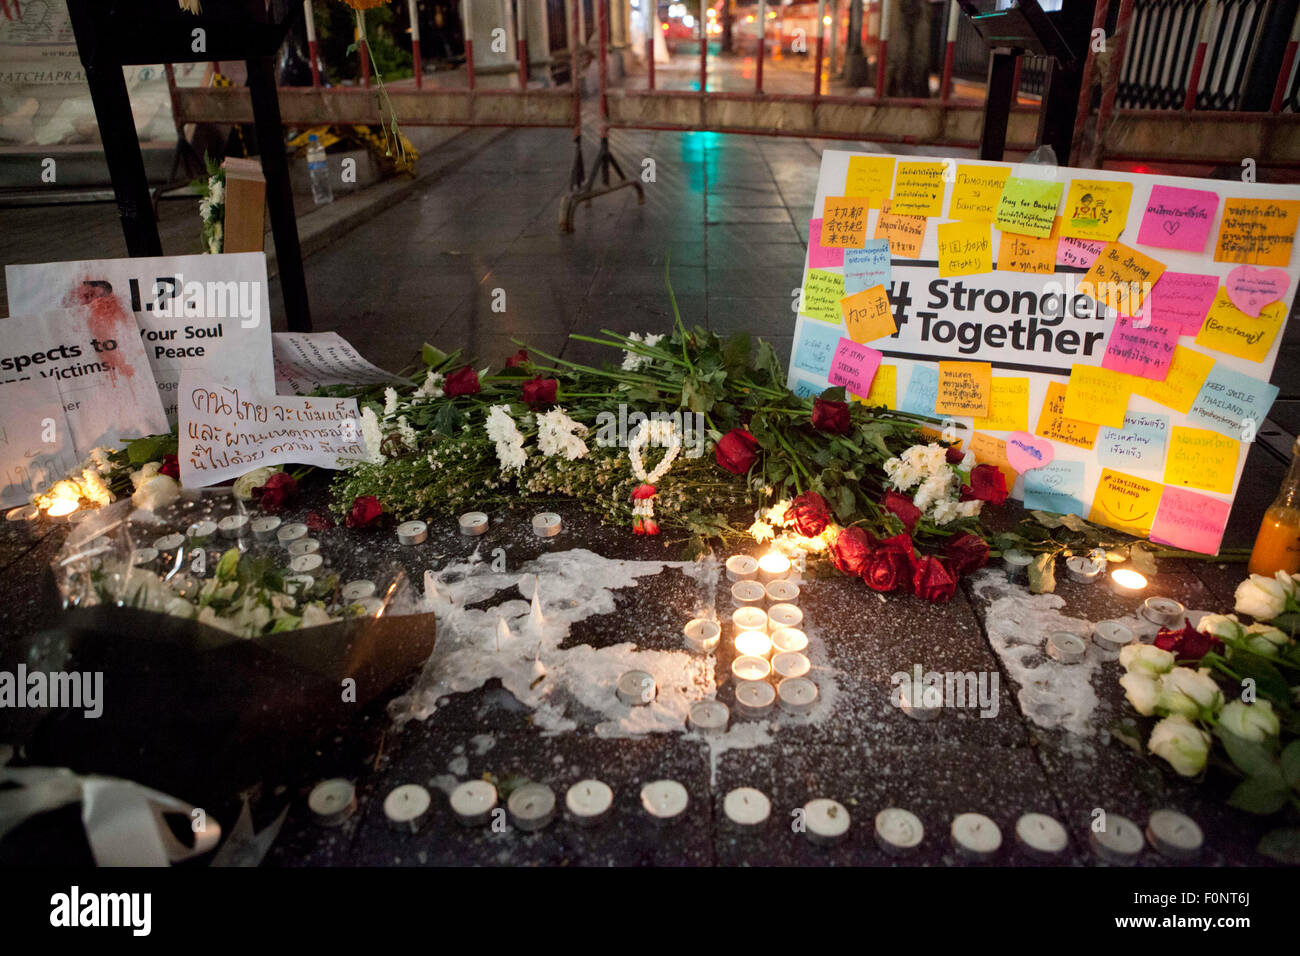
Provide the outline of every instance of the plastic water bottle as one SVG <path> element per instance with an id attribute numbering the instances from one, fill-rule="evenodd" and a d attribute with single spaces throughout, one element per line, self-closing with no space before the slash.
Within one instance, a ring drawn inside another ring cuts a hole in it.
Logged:
<path id="1" fill-rule="evenodd" d="M 310 134 L 307 150 L 307 160 L 313 196 L 316 204 L 326 204 L 332 202 L 333 197 L 329 179 L 329 173 L 325 150 L 320 144 L 316 134 Z"/>

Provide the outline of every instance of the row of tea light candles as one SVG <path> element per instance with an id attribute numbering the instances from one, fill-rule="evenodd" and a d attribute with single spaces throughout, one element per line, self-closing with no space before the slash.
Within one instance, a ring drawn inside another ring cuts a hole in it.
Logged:
<path id="1" fill-rule="evenodd" d="M 1173 860 L 1191 860 L 1203 846 L 1203 834 L 1194 820 L 1174 810 L 1162 809 L 1151 814 L 1145 832 L 1126 817 L 1109 813 L 1103 831 L 1088 830 L 1092 851 L 1105 862 L 1134 863 L 1148 841 L 1159 854 Z M 978 862 L 992 861 L 1002 846 L 1002 833 L 995 821 L 980 813 L 961 813 L 950 824 L 951 845 L 961 857 Z M 530 782 L 511 791 L 505 807 L 513 826 L 524 832 L 537 832 L 557 818 L 557 794 L 546 784 Z M 1069 844 L 1066 830 L 1055 818 L 1041 813 L 1025 813 L 1015 824 L 1016 843 L 1028 856 L 1043 860 L 1061 859 Z M 924 839 L 924 826 L 913 812 L 892 806 L 877 813 L 874 822 L 875 843 L 887 854 L 904 857 L 918 850 Z M 852 824 L 849 810 L 834 799 L 818 798 L 805 803 L 801 812 L 805 836 L 814 844 L 828 846 L 845 840 Z M 614 806 L 614 790 L 598 779 L 585 779 L 567 788 L 564 802 L 569 818 L 580 827 L 595 827 L 608 819 Z M 496 786 L 482 779 L 462 782 L 449 793 L 449 804 L 457 822 L 464 827 L 481 827 L 492 820 L 500 799 Z M 383 803 L 384 816 L 392 827 L 416 833 L 428 819 L 432 801 L 429 791 L 417 784 L 404 784 L 389 792 Z M 640 789 L 640 804 L 647 818 L 658 824 L 670 824 L 684 816 L 691 800 L 684 784 L 667 778 L 647 783 Z M 757 833 L 771 818 L 771 799 L 752 786 L 729 790 L 722 801 L 725 818 L 734 831 Z M 354 785 L 342 778 L 320 782 L 309 794 L 308 804 L 318 823 L 334 827 L 349 819 L 357 807 Z"/>

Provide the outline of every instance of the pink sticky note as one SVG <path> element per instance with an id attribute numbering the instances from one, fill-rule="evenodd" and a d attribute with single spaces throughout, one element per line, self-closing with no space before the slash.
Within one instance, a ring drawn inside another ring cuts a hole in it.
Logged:
<path id="1" fill-rule="evenodd" d="M 1229 502 L 1167 484 L 1164 489 L 1149 537 L 1154 542 L 1204 554 L 1217 554 L 1230 511 Z"/>
<path id="2" fill-rule="evenodd" d="M 822 219 L 816 218 L 809 221 L 809 268 L 816 268 L 839 267 L 843 265 L 844 259 L 844 247 L 825 248 L 821 246 Z"/>
<path id="3" fill-rule="evenodd" d="M 1162 382 L 1166 378 L 1177 345 L 1178 328 L 1167 324 L 1119 317 L 1111 334 L 1102 362 L 1104 368 Z"/>
<path id="4" fill-rule="evenodd" d="M 1006 456 L 1009 464 L 1016 471 L 1021 473 L 1048 465 L 1054 460 L 1054 447 L 1049 440 L 1038 438 L 1024 431 L 1015 431 L 1006 438 Z"/>
<path id="5" fill-rule="evenodd" d="M 1163 248 L 1199 252 L 1203 251 L 1213 225 L 1219 201 L 1218 195 L 1213 192 L 1157 184 L 1153 186 L 1141 223 L 1137 240 L 1139 244 Z"/>
<path id="6" fill-rule="evenodd" d="M 1062 237 L 1058 243 L 1056 261 L 1057 265 L 1087 269 L 1091 267 L 1093 262 L 1106 246 L 1106 242 L 1066 237 Z"/>
<path id="7" fill-rule="evenodd" d="M 828 379 L 831 384 L 845 387 L 850 393 L 864 398 L 869 394 L 872 382 L 883 357 L 881 352 L 855 342 L 848 337 L 841 337 L 831 363 Z"/>
<path id="8" fill-rule="evenodd" d="M 1290 283 L 1289 273 L 1279 268 L 1260 270 L 1248 265 L 1241 265 L 1230 271 L 1225 282 L 1227 296 L 1235 307 L 1256 319 L 1264 307 L 1283 298 Z"/>
<path id="9" fill-rule="evenodd" d="M 1153 286 L 1143 305 L 1143 310 L 1153 321 L 1167 324 L 1177 327 L 1181 335 L 1195 335 L 1199 333 L 1206 315 L 1216 296 L 1219 286 L 1219 280 L 1216 276 L 1165 271 Z"/>

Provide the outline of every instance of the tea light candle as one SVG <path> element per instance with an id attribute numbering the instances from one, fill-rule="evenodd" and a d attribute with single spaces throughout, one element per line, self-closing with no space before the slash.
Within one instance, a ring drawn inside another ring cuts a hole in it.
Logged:
<path id="1" fill-rule="evenodd" d="M 488 517 L 486 513 L 474 511 L 463 514 L 458 520 L 460 533 L 466 536 L 478 536 L 484 534 L 488 527 Z"/>
<path id="2" fill-rule="evenodd" d="M 764 824 L 770 817 L 771 803 L 768 797 L 759 790 L 748 787 L 741 787 L 729 791 L 724 798 L 723 805 L 724 813 L 729 822 L 741 828 L 753 828 Z"/>
<path id="3" fill-rule="evenodd" d="M 1104 828 L 1100 831 L 1090 828 L 1089 841 L 1094 852 L 1101 860 L 1122 865 L 1129 865 L 1135 862 L 1140 854 L 1144 845 L 1144 835 L 1138 826 L 1126 817 L 1112 813 L 1106 813 Z"/>
<path id="4" fill-rule="evenodd" d="M 674 821 L 684 813 L 689 803 L 689 796 L 685 786 L 674 780 L 660 780 L 645 784 L 640 791 L 640 799 L 643 808 L 653 821 L 660 823 L 666 823 Z"/>
<path id="5" fill-rule="evenodd" d="M 1151 622 L 1164 627 L 1178 627 L 1183 624 L 1183 619 L 1185 611 L 1184 605 L 1173 599 L 1165 597 L 1152 597 L 1145 600 L 1139 611 L 1140 616 Z"/>
<path id="6" fill-rule="evenodd" d="M 15 507 L 7 511 L 5 515 L 6 527 L 25 537 L 30 536 L 39 523 L 40 511 L 35 505 L 24 505 Z"/>
<path id="7" fill-rule="evenodd" d="M 729 722 L 730 712 L 726 705 L 716 700 L 701 700 L 692 704 L 688 712 L 688 725 L 691 729 L 703 734 L 709 735 L 722 733 L 726 731 Z"/>
<path id="8" fill-rule="evenodd" d="M 953 845 L 959 855 L 974 861 L 986 861 L 992 859 L 1000 848 L 1002 841 L 1001 833 L 996 823 L 986 816 L 978 813 L 963 813 L 953 819 L 950 830 Z"/>
<path id="9" fill-rule="evenodd" d="M 765 658 L 771 657 L 772 645 L 769 637 L 761 631 L 741 631 L 736 636 L 733 643 L 738 654 Z"/>
<path id="10" fill-rule="evenodd" d="M 1148 841 L 1159 854 L 1173 860 L 1184 861 L 1195 858 L 1200 852 L 1204 841 L 1201 829 L 1195 821 L 1180 812 L 1168 809 L 1161 809 L 1152 813 L 1149 819 L 1146 834 Z"/>
<path id="11" fill-rule="evenodd" d="M 778 652 L 802 652 L 808 647 L 808 639 L 804 631 L 797 628 L 789 628 L 781 627 L 772 629 L 771 636 L 774 650 Z"/>
<path id="12" fill-rule="evenodd" d="M 771 669 L 768 660 L 762 657 L 754 655 L 741 655 L 734 659 L 731 667 L 732 673 L 737 681 L 746 682 L 758 682 L 765 681 L 770 674 Z"/>
<path id="13" fill-rule="evenodd" d="M 1135 636 L 1132 630 L 1118 621 L 1109 620 L 1098 622 L 1094 627 L 1092 636 L 1093 644 L 1106 654 L 1113 654 L 1117 657 L 1120 649 L 1133 641 Z"/>
<path id="14" fill-rule="evenodd" d="M 153 541 L 152 546 L 160 552 L 177 550 L 183 547 L 185 543 L 185 539 L 183 535 L 179 533 L 174 533 L 159 537 Z"/>
<path id="15" fill-rule="evenodd" d="M 758 561 L 758 579 L 765 584 L 777 580 L 786 578 L 790 574 L 791 562 L 787 557 L 776 552 L 770 552 Z"/>
<path id="16" fill-rule="evenodd" d="M 887 854 L 900 857 L 912 854 L 921 843 L 924 837 L 924 828 L 920 820 L 910 811 L 899 808 L 888 808 L 879 812 L 875 818 L 875 838 L 878 846 Z"/>
<path id="17" fill-rule="evenodd" d="M 305 592 L 314 586 L 315 580 L 311 575 L 305 574 L 299 574 L 286 577 L 284 580 L 286 585 L 296 585 L 299 593 Z"/>
<path id="18" fill-rule="evenodd" d="M 748 555 L 735 555 L 728 558 L 726 562 L 726 573 L 729 581 L 735 582 L 754 579 L 757 575 L 759 566 L 758 560 Z"/>
<path id="19" fill-rule="evenodd" d="M 383 812 L 390 826 L 416 833 L 426 818 L 431 805 L 431 797 L 428 790 L 417 784 L 407 784 L 396 787 L 388 794 L 383 803 Z"/>
<path id="20" fill-rule="evenodd" d="M 1068 846 L 1068 838 L 1065 828 L 1055 819 L 1042 813 L 1025 813 L 1016 821 L 1015 834 L 1017 845 L 1028 855 L 1039 860 L 1049 860 L 1057 858 Z"/>
<path id="21" fill-rule="evenodd" d="M 395 531 L 399 544 L 405 546 L 414 546 L 424 543 L 428 536 L 428 526 L 426 522 L 417 520 L 413 520 L 401 523 Z"/>
<path id="22" fill-rule="evenodd" d="M 286 545 L 291 542 L 308 537 L 309 530 L 306 524 L 299 522 L 292 523 L 284 524 L 277 529 L 275 533 L 276 538 L 282 545 Z"/>
<path id="23" fill-rule="evenodd" d="M 347 820 L 356 809 L 355 789 L 352 783 L 344 779 L 338 778 L 320 782 L 310 792 L 308 798 L 308 806 L 318 824 L 326 826 L 338 826 Z"/>
<path id="24" fill-rule="evenodd" d="M 555 513 L 539 513 L 532 518 L 532 526 L 534 534 L 539 537 L 548 538 L 558 535 L 562 527 L 561 516 Z"/>
<path id="25" fill-rule="evenodd" d="M 792 677 L 781 681 L 777 686 L 776 691 L 781 709 L 787 713 L 800 716 L 805 715 L 810 712 L 816 703 L 818 696 L 817 686 L 812 681 L 802 677 Z"/>
<path id="26" fill-rule="evenodd" d="M 806 836 L 813 844 L 827 846 L 840 842 L 846 837 L 849 831 L 851 820 L 848 810 L 837 801 L 826 798 L 816 798 L 803 805 L 803 812 Z"/>
<path id="27" fill-rule="evenodd" d="M 789 628 L 797 628 L 803 623 L 803 612 L 794 604 L 774 604 L 768 608 L 767 617 L 772 627 Z"/>
<path id="28" fill-rule="evenodd" d="M 1148 583 L 1147 578 L 1136 570 L 1121 568 L 1110 573 L 1110 587 L 1113 592 L 1122 597 L 1134 597 L 1147 587 Z"/>
<path id="29" fill-rule="evenodd" d="M 377 597 L 369 597 L 356 602 L 362 609 L 364 615 L 374 617 L 378 616 L 385 606 L 384 601 Z"/>
<path id="30" fill-rule="evenodd" d="M 769 712 L 776 698 L 776 691 L 770 684 L 762 681 L 744 681 L 737 685 L 735 694 L 737 711 L 741 716 L 752 719 L 761 718 Z"/>
<path id="31" fill-rule="evenodd" d="M 220 519 L 217 523 L 217 528 L 222 537 L 236 538 L 247 531 L 252 520 L 245 514 L 231 514 Z"/>
<path id="32" fill-rule="evenodd" d="M 458 823 L 465 827 L 479 826 L 487 823 L 498 803 L 498 794 L 494 784 L 484 780 L 471 780 L 460 784 L 454 788 L 449 796 L 449 803 Z"/>
<path id="33" fill-rule="evenodd" d="M 282 519 L 277 516 L 265 515 L 253 519 L 249 525 L 255 539 L 261 541 L 268 541 L 274 539 L 282 523 Z"/>
<path id="34" fill-rule="evenodd" d="M 310 538 L 304 538 L 290 543 L 286 549 L 289 554 L 294 557 L 310 554 L 314 554 L 320 550 L 320 541 Z"/>
<path id="35" fill-rule="evenodd" d="M 774 655 L 771 659 L 771 665 L 773 673 L 784 679 L 804 677 L 810 670 L 811 665 L 807 656 L 800 652 L 786 651 Z"/>
<path id="36" fill-rule="evenodd" d="M 616 696 L 623 703 L 629 706 L 647 705 L 654 700 L 657 694 L 657 688 L 656 683 L 652 675 L 642 670 L 633 670 L 624 673 L 618 679 L 616 686 Z"/>
<path id="37" fill-rule="evenodd" d="M 158 558 L 159 552 L 156 548 L 150 547 L 136 548 L 131 554 L 130 563 L 135 566 L 146 565 L 151 563 Z"/>
<path id="38" fill-rule="evenodd" d="M 694 618 L 684 626 L 683 632 L 686 645 L 694 652 L 705 654 L 710 653 L 716 649 L 720 642 L 721 628 L 716 621 L 700 618 Z"/>
<path id="39" fill-rule="evenodd" d="M 800 587 L 792 581 L 783 579 L 768 583 L 765 588 L 765 594 L 768 601 L 774 604 L 792 604 L 797 600 L 800 593 Z"/>
<path id="40" fill-rule="evenodd" d="M 761 608 L 750 606 L 740 608 L 733 612 L 732 621 L 738 633 L 745 631 L 758 631 L 766 635 L 768 622 L 768 614 Z"/>
<path id="41" fill-rule="evenodd" d="M 613 790 L 606 784 L 596 779 L 587 779 L 574 784 L 567 789 L 565 803 L 568 812 L 579 826 L 588 827 L 595 826 L 605 819 L 613 804 Z"/>
<path id="42" fill-rule="evenodd" d="M 528 783 L 512 791 L 507 801 L 507 808 L 512 822 L 516 828 L 526 832 L 538 831 L 548 825 L 553 820 L 556 802 L 555 794 L 548 786 L 538 783 Z"/>
<path id="43" fill-rule="evenodd" d="M 1068 664 L 1078 663 L 1084 659 L 1087 647 L 1082 638 L 1070 632 L 1062 631 L 1049 633 L 1046 642 L 1046 654 L 1061 663 Z"/>
<path id="44" fill-rule="evenodd" d="M 1066 560 L 1066 567 L 1068 575 L 1074 581 L 1084 583 L 1094 583 L 1100 579 L 1104 566 L 1083 555 L 1074 555 Z"/>
<path id="45" fill-rule="evenodd" d="M 210 520 L 204 519 L 191 524 L 187 529 L 186 533 L 189 538 L 198 540 L 210 538 L 217 533 L 218 527 L 217 523 Z"/>
<path id="46" fill-rule="evenodd" d="M 754 580 L 745 580 L 733 584 L 731 590 L 733 602 L 737 607 L 754 606 L 760 605 L 764 600 L 766 592 L 763 585 Z"/>
<path id="47" fill-rule="evenodd" d="M 911 718 L 923 722 L 927 722 L 938 718 L 942 712 L 943 705 L 941 694 L 936 695 L 937 699 L 932 701 L 927 701 L 924 688 L 920 688 L 920 693 L 916 695 L 917 699 L 913 700 L 914 690 L 910 683 L 904 683 L 900 689 L 900 705 L 904 713 Z"/>
<path id="48" fill-rule="evenodd" d="M 1002 553 L 1003 563 L 1009 581 L 1018 582 L 1027 580 L 1027 569 L 1033 559 L 1029 554 L 1016 550 L 1009 550 Z"/>
<path id="49" fill-rule="evenodd" d="M 353 603 L 374 596 L 377 590 L 374 582 L 366 579 L 360 579 L 348 583 L 341 589 L 341 598 L 348 603 Z"/>
<path id="50" fill-rule="evenodd" d="M 323 566 L 324 560 L 321 555 L 313 553 L 308 553 L 292 558 L 289 563 L 289 569 L 296 574 L 306 574 L 317 570 Z"/>

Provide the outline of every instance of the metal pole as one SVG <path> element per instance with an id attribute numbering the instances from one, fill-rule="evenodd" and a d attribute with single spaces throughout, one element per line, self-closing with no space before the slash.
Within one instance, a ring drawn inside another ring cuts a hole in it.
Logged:
<path id="1" fill-rule="evenodd" d="M 304 13 L 313 88 L 319 88 L 321 84 L 317 38 L 312 4 L 312 0 L 304 0 Z"/>
<path id="2" fill-rule="evenodd" d="M 599 96 L 602 142 L 608 135 L 607 68 L 607 50 L 608 0 L 596 0 L 599 61 L 598 68 Z M 608 184 L 608 171 L 606 167 L 605 177 Z"/>
<path id="3" fill-rule="evenodd" d="M 1103 82 L 1102 98 L 1099 105 L 1095 138 L 1091 164 L 1091 168 L 1100 168 L 1104 153 L 1104 137 L 1112 115 L 1117 94 L 1117 88 L 1124 57 L 1127 37 L 1130 29 L 1134 11 L 1134 0 L 1120 0 L 1115 34 L 1111 41 L 1114 47 L 1106 76 Z"/>
<path id="4" fill-rule="evenodd" d="M 1072 141 L 1075 151 L 1082 150 L 1086 125 L 1090 115 L 1096 70 L 1096 61 L 1092 43 L 1090 38 L 1081 76 L 1080 100 L 1073 127 Z M 1109 9 L 1109 0 L 1096 0 L 1092 25 L 1092 31 L 1100 30 L 1104 31 Z M 1058 155 L 1058 161 L 1064 162 L 1063 158 Z"/>
<path id="5" fill-rule="evenodd" d="M 828 70 L 829 76 L 835 76 L 837 72 L 837 58 L 838 38 L 840 22 L 839 11 L 840 4 L 839 0 L 831 0 L 831 15 Z"/>
<path id="6" fill-rule="evenodd" d="M 878 46 L 876 90 L 875 94 L 877 100 L 883 99 L 886 77 L 887 49 L 890 23 L 889 12 L 889 0 L 880 0 L 881 4 L 880 21 L 880 36 Z"/>
<path id="7" fill-rule="evenodd" d="M 359 51 L 363 86 L 368 88 L 371 84 L 370 53 L 364 30 L 364 14 L 358 11 L 356 28 L 355 33 Z"/>
<path id="8" fill-rule="evenodd" d="M 1014 89 L 1015 65 L 1018 61 L 1021 50 L 1013 50 L 1009 52 L 996 51 L 992 54 L 989 71 L 979 157 L 983 160 L 1001 161 L 1004 154 L 1008 122 Z"/>
<path id="9" fill-rule="evenodd" d="M 698 27 L 700 35 L 700 70 L 699 83 L 701 95 L 705 94 L 707 87 L 707 48 L 708 44 L 704 0 L 700 2 L 700 16 L 698 22 Z"/>
<path id="10" fill-rule="evenodd" d="M 825 0 L 818 0 L 816 11 L 816 30 L 817 28 L 813 97 L 821 97 L 821 74 L 823 61 L 825 38 L 824 22 L 825 12 Z"/>
<path id="11" fill-rule="evenodd" d="M 422 62 L 420 42 L 420 30 L 418 0 L 408 0 L 414 76 L 417 90 L 422 88 Z"/>
<path id="12" fill-rule="evenodd" d="M 655 32 L 658 26 L 656 9 L 654 0 L 647 2 L 644 13 L 647 26 L 646 53 L 648 77 L 648 90 L 655 91 Z"/>
<path id="13" fill-rule="evenodd" d="M 468 90 L 474 91 L 475 86 L 475 80 L 472 32 L 471 5 L 472 0 L 462 0 L 462 21 L 464 32 L 464 42 L 467 71 Z"/>
<path id="14" fill-rule="evenodd" d="M 518 37 L 517 42 L 517 55 L 519 62 L 519 76 L 521 89 L 527 89 L 529 64 L 528 60 L 527 33 L 527 14 L 526 0 L 516 0 L 517 4 Z"/>
<path id="15" fill-rule="evenodd" d="M 763 92 L 763 71 L 765 55 L 766 23 L 766 0 L 758 0 L 758 38 L 756 72 L 756 92 L 760 94 Z"/>
<path id="16" fill-rule="evenodd" d="M 940 101 L 945 104 L 949 101 L 951 94 L 953 69 L 955 53 L 955 43 L 960 21 L 960 9 L 956 0 L 950 0 L 949 13 L 946 28 L 946 41 L 940 92 Z"/>
<path id="17" fill-rule="evenodd" d="M 1197 44 L 1192 65 L 1189 71 L 1189 76 L 1183 103 L 1183 109 L 1190 112 L 1194 109 L 1205 59 L 1210 26 L 1218 5 L 1212 0 L 1201 13 L 1202 18 L 1199 24 Z"/>
<path id="18" fill-rule="evenodd" d="M 1016 57 L 1010 97 L 1011 106 L 1015 106 L 1018 102 L 1018 97 L 1021 81 L 1023 61 L 1023 54 Z"/>
<path id="19" fill-rule="evenodd" d="M 1300 10 L 1298 10 L 1284 55 L 1283 62 L 1270 108 L 1270 112 L 1276 114 L 1281 112 L 1285 99 L 1300 40 Z"/>

